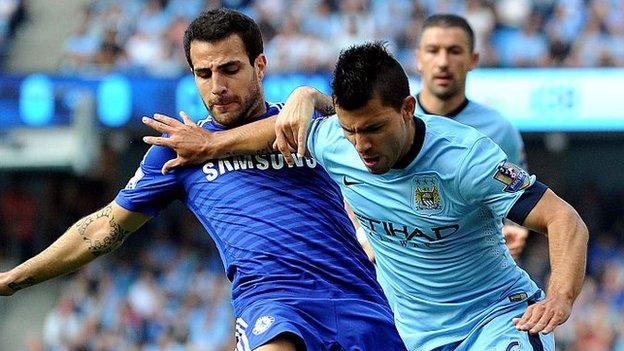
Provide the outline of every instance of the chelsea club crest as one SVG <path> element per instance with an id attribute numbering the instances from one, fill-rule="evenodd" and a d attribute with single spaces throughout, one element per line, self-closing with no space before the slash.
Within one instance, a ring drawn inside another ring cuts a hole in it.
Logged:
<path id="1" fill-rule="evenodd" d="M 431 214 L 442 212 L 444 203 L 442 196 L 441 181 L 437 175 L 417 175 L 412 180 L 412 206 L 418 213 Z"/>
<path id="2" fill-rule="evenodd" d="M 263 333 L 267 330 L 268 330 L 275 320 L 276 319 L 272 316 L 263 316 L 259 318 L 258 318 L 252 331 L 253 335 L 258 335 Z"/>

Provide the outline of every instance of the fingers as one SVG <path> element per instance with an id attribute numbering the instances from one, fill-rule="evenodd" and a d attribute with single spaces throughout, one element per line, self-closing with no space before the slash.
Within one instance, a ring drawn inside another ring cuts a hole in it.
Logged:
<path id="1" fill-rule="evenodd" d="M 552 320 L 553 314 L 554 316 L 554 311 L 551 309 L 547 309 L 545 308 L 540 317 L 529 331 L 529 333 L 535 334 L 542 331 Z"/>
<path id="2" fill-rule="evenodd" d="M 308 124 L 304 125 L 300 125 L 297 134 L 297 139 L 296 137 L 297 145 L 297 154 L 301 157 L 305 156 L 306 150 L 306 146 L 308 128 Z"/>
<path id="3" fill-rule="evenodd" d="M 543 327 L 542 333 L 547 334 L 552 332 L 558 325 L 562 324 L 566 320 L 564 316 L 564 313 L 559 311 L 560 312 L 555 312 L 553 316 L 544 328 Z"/>
<path id="4" fill-rule="evenodd" d="M 169 133 L 171 128 L 167 125 L 154 119 L 148 117 L 144 117 L 143 116 L 142 121 L 144 124 L 160 133 Z"/>
<path id="5" fill-rule="evenodd" d="M 506 242 L 506 244 L 512 257 L 515 259 L 519 258 L 523 248 L 523 246 L 518 244 L 516 241 L 511 240 Z"/>
<path id="6" fill-rule="evenodd" d="M 519 318 L 513 318 L 511 322 L 515 325 L 516 329 L 523 331 L 527 331 L 529 329 L 526 329 L 526 325 L 528 321 L 532 317 L 534 305 L 528 307 L 524 314 Z"/>
<path id="7" fill-rule="evenodd" d="M 158 137 L 150 136 L 146 136 L 142 138 L 144 142 L 151 145 L 155 145 L 168 147 L 172 147 L 174 146 L 170 138 Z"/>
<path id="8" fill-rule="evenodd" d="M 274 147 L 283 155 L 286 163 L 290 166 L 294 166 L 294 161 L 287 141 L 285 136 L 281 129 L 276 131 L 276 139 L 274 143 Z"/>
<path id="9" fill-rule="evenodd" d="M 529 231 L 524 228 L 519 227 L 511 225 L 504 225 L 503 232 L 506 244 L 511 254 L 514 259 L 518 259 L 523 251 L 526 244 L 526 237 Z"/>
<path id="10" fill-rule="evenodd" d="M 169 173 L 172 169 L 185 165 L 186 163 L 183 158 L 177 157 L 176 158 L 168 161 L 164 164 L 161 170 L 162 174 L 165 175 Z"/>
<path id="11" fill-rule="evenodd" d="M 174 118 L 169 117 L 165 115 L 159 114 L 154 114 L 153 118 L 158 121 L 168 126 L 177 126 L 183 123 L 180 122 L 180 121 Z"/>
<path id="12" fill-rule="evenodd" d="M 292 125 L 291 125 L 284 128 L 282 128 L 283 132 L 283 134 L 285 137 L 286 142 L 288 145 L 289 149 L 294 149 L 296 146 L 296 136 L 293 129 Z"/>
<path id="13" fill-rule="evenodd" d="M 524 315 L 520 318 L 511 319 L 517 330 L 526 331 L 533 334 L 541 332 L 545 334 L 552 332 L 556 327 L 565 321 L 566 317 L 566 313 L 559 307 L 556 304 L 554 305 L 545 300 L 528 307 Z"/>
<path id="14" fill-rule="evenodd" d="M 180 111 L 180 113 L 179 113 L 184 123 L 184 124 L 189 125 L 195 125 L 195 123 L 184 111 Z"/>

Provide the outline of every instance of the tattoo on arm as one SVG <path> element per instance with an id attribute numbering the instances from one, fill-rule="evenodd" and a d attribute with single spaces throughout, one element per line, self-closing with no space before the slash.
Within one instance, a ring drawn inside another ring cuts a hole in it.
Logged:
<path id="1" fill-rule="evenodd" d="M 117 222 L 112 213 L 112 208 L 110 204 L 93 215 L 83 219 L 76 224 L 76 228 L 84 241 L 88 246 L 90 252 L 96 257 L 110 252 L 117 248 L 125 239 L 130 233 L 130 232 L 122 228 Z M 87 228 L 97 220 L 103 219 L 108 220 L 109 229 L 107 236 L 100 240 L 95 240 L 88 235 Z"/>
<path id="2" fill-rule="evenodd" d="M 35 279 L 31 277 L 29 277 L 19 283 L 12 282 L 8 284 L 8 287 L 14 292 L 16 292 L 22 289 L 29 287 L 38 283 L 39 282 Z"/>
<path id="3" fill-rule="evenodd" d="M 264 148 L 263 148 L 256 150 L 255 154 L 257 155 L 268 154 L 274 153 L 274 151 L 272 147 L 273 142 L 267 142 L 267 143 Z"/>

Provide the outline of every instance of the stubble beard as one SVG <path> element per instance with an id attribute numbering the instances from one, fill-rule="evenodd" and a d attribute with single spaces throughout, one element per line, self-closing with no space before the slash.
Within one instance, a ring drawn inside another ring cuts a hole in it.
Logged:
<path id="1" fill-rule="evenodd" d="M 239 112 L 234 115 L 222 114 L 216 113 L 207 106 L 206 107 L 213 119 L 220 124 L 227 127 L 236 127 L 244 124 L 252 118 L 258 116 L 252 116 L 257 109 L 259 105 L 264 103 L 260 91 L 260 87 L 258 83 L 254 82 L 251 87 L 247 96 L 241 100 L 241 108 Z"/>
<path id="2" fill-rule="evenodd" d="M 451 100 L 454 97 L 459 93 L 460 89 L 455 86 L 450 87 L 441 90 L 439 89 L 430 89 L 430 90 L 434 96 L 440 100 L 445 101 Z"/>

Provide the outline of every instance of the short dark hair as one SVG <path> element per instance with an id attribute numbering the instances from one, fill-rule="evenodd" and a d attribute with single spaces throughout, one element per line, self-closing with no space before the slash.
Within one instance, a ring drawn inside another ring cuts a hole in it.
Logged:
<path id="1" fill-rule="evenodd" d="M 372 99 L 375 94 L 380 98 L 383 105 L 388 106 L 400 112 L 405 98 L 410 95 L 408 77 L 400 64 L 387 50 L 384 42 L 377 41 L 354 46 L 342 51 L 340 55 L 333 74 L 332 89 L 336 105 L 345 110 L 350 111 L 363 107 Z"/>
<path id="2" fill-rule="evenodd" d="M 472 28 L 465 18 L 457 15 L 451 14 L 435 14 L 426 18 L 423 24 L 422 31 L 423 33 L 427 28 L 434 27 L 440 27 L 447 28 L 456 27 L 461 29 L 467 33 L 469 40 L 470 51 L 474 51 L 475 45 L 475 37 L 474 32 Z"/>
<path id="3" fill-rule="evenodd" d="M 263 39 L 259 27 L 253 19 L 240 12 L 230 9 L 221 8 L 204 11 L 196 18 L 194 19 L 186 30 L 184 36 L 184 46 L 186 58 L 189 65 L 193 70 L 193 66 L 190 55 L 190 47 L 193 40 L 209 42 L 214 42 L 224 39 L 232 34 L 236 34 L 241 38 L 250 62 L 253 65 L 254 60 L 263 52 Z"/>

